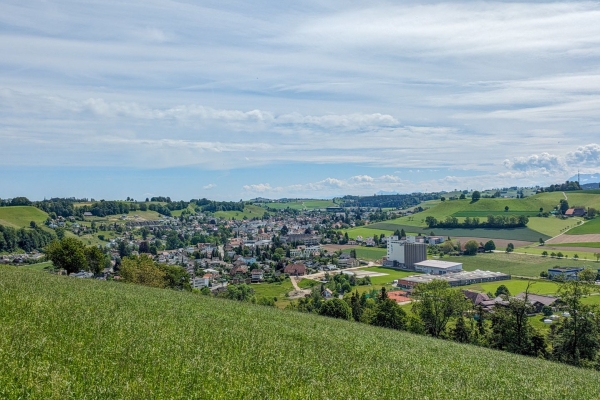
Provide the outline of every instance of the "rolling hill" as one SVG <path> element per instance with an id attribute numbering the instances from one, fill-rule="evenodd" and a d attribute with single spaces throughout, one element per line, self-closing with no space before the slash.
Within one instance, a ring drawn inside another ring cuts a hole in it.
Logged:
<path id="1" fill-rule="evenodd" d="M 63 277 L 0 265 L 0 398 L 60 399 L 69 398 L 277 399 L 421 398 L 434 399 L 479 399 L 495 397 L 505 399 L 590 399 L 600 397 L 599 373 L 536 359 L 344 321 L 161 289 Z"/>
<path id="2" fill-rule="evenodd" d="M 8 207 L 0 207 L 0 225 L 10 226 L 16 228 L 29 227 L 31 221 L 35 221 L 38 225 L 42 225 L 48 217 L 48 214 L 38 208 L 31 206 L 12 206 Z"/>

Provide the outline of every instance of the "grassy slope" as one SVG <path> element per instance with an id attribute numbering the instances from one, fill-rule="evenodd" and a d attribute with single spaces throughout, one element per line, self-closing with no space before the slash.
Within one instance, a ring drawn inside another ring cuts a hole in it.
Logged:
<path id="1" fill-rule="evenodd" d="M 464 270 L 471 271 L 477 269 L 487 271 L 501 272 L 519 276 L 539 277 L 540 272 L 556 266 L 564 266 L 579 265 L 580 263 L 574 261 L 564 260 L 559 260 L 548 257 L 543 257 L 534 255 L 498 253 L 488 253 L 472 256 L 446 257 L 441 260 L 449 261 L 462 262 Z"/>
<path id="2" fill-rule="evenodd" d="M 596 218 L 586 222 L 582 225 L 574 228 L 568 231 L 569 235 L 592 234 L 600 234 L 600 218 Z"/>
<path id="3" fill-rule="evenodd" d="M 373 261 L 379 260 L 380 259 L 387 254 L 387 250 L 383 248 L 365 247 L 355 247 L 356 255 L 358 259 Z M 343 252 L 345 253 L 349 253 L 351 249 L 344 249 Z"/>
<path id="4" fill-rule="evenodd" d="M 229 219 L 235 218 L 236 220 L 249 219 L 256 217 L 262 218 L 262 217 L 266 211 L 264 208 L 258 206 L 250 205 L 246 205 L 243 212 L 237 211 L 219 211 L 214 214 L 216 217 L 231 220 Z"/>
<path id="5" fill-rule="evenodd" d="M 553 237 L 561 233 L 565 229 L 571 228 L 577 226 L 577 222 L 580 219 L 562 219 L 554 217 L 550 217 L 546 218 L 542 217 L 530 217 L 527 226 L 533 230 Z"/>
<path id="6" fill-rule="evenodd" d="M 318 209 L 337 206 L 333 201 L 329 200 L 305 200 L 301 201 L 294 201 L 282 203 L 263 203 L 263 206 L 279 210 L 288 208 L 293 209 L 301 210 L 306 209 L 310 210 L 314 209 Z"/>
<path id="7" fill-rule="evenodd" d="M 0 207 L 0 225 L 10 226 L 19 228 L 22 227 L 29 227 L 30 221 L 35 221 L 38 225 L 42 225 L 48 217 L 48 214 L 37 208 L 32 206 L 12 206 L 10 207 Z"/>
<path id="8" fill-rule="evenodd" d="M 440 228 L 419 228 L 408 225 L 398 225 L 392 221 L 386 221 L 365 226 L 365 228 L 370 228 L 378 231 L 387 230 L 404 229 L 407 234 L 411 232 L 421 233 L 428 236 L 431 231 L 436 235 L 455 237 L 475 237 L 496 239 L 517 240 L 533 242 L 537 242 L 541 236 L 545 241 L 551 237 L 526 227 L 522 228 L 504 229 L 472 229 L 454 228 L 450 229 Z"/>
<path id="9" fill-rule="evenodd" d="M 447 399 L 482 398 L 524 399 L 586 399 L 600 396 L 598 373 L 543 361 L 359 324 L 170 291 L 107 282 L 85 281 L 0 266 L 0 281 L 3 287 L 0 297 L 0 397 L 57 399 L 70 398 L 256 398 L 400 398 L 409 393 L 412 398 Z"/>

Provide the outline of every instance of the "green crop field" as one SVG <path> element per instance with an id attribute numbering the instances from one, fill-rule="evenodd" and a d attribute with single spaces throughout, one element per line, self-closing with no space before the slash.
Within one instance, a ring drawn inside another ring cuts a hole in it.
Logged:
<path id="1" fill-rule="evenodd" d="M 530 217 L 527 226 L 528 228 L 533 230 L 544 234 L 553 237 L 561 233 L 566 229 L 575 227 L 580 219 L 563 219 L 555 217 Z"/>
<path id="2" fill-rule="evenodd" d="M 511 279 L 513 280 L 491 282 L 469 285 L 463 288 L 485 293 L 490 292 L 494 294 L 497 288 L 501 285 L 503 285 L 507 287 L 511 295 L 516 295 L 526 290 L 529 281 L 527 280 Z M 557 283 L 549 281 L 534 281 L 530 288 L 530 293 L 544 295 L 555 295 L 560 287 Z"/>
<path id="3" fill-rule="evenodd" d="M 600 249 L 600 242 L 584 242 L 582 243 L 564 243 L 548 244 L 548 246 L 557 247 L 578 247 L 593 248 Z"/>
<path id="4" fill-rule="evenodd" d="M 35 221 L 38 225 L 42 225 L 48 217 L 48 214 L 37 208 L 32 206 L 11 206 L 9 207 L 0 207 L 0 225 L 10 226 L 18 228 L 23 227 L 29 227 L 31 221 Z"/>
<path id="5" fill-rule="evenodd" d="M 219 211 L 213 214 L 217 217 L 229 220 L 233 218 L 237 220 L 247 219 L 251 219 L 257 217 L 261 219 L 266 211 L 263 207 L 251 205 L 246 205 L 243 212 L 239 211 Z"/>
<path id="6" fill-rule="evenodd" d="M 568 231 L 569 236 L 570 235 L 593 234 L 600 234 L 600 218 L 596 218 L 586 222 Z"/>
<path id="7" fill-rule="evenodd" d="M 365 228 L 380 231 L 386 230 L 394 232 L 397 229 L 404 229 L 407 233 L 411 231 L 427 235 L 433 231 L 435 235 L 455 237 L 475 237 L 495 239 L 518 240 L 522 241 L 537 242 L 540 237 L 547 241 L 551 236 L 543 234 L 526 227 L 522 228 L 504 229 L 484 229 L 480 228 L 476 229 L 450 228 L 415 228 L 415 226 L 395 224 L 394 220 L 367 225 L 362 228 Z"/>
<path id="8" fill-rule="evenodd" d="M 271 298 L 276 297 L 279 299 L 284 297 L 286 293 L 288 293 L 294 289 L 293 285 L 289 279 L 287 279 L 283 282 L 279 283 L 268 283 L 252 284 L 251 287 L 257 297 L 267 297 Z"/>
<path id="9" fill-rule="evenodd" d="M 539 257 L 546 250 L 548 254 L 562 252 L 564 256 L 563 258 L 554 258 L 549 255 L 543 258 L 547 260 L 555 260 L 554 262 L 563 266 L 567 265 L 572 266 L 584 266 L 590 261 L 595 260 L 594 254 L 594 250 L 585 248 L 580 250 L 571 250 L 559 247 L 555 247 L 554 245 L 548 244 L 549 245 L 541 246 L 533 245 L 515 248 L 515 252 L 535 255 Z M 576 253 L 578 255 L 578 259 L 572 259 Z"/>
<path id="10" fill-rule="evenodd" d="M 399 398 L 456 399 L 480 399 L 494 397 L 505 399 L 590 399 L 600 397 L 600 385 L 597 372 L 492 350 L 334 319 L 206 297 L 194 294 L 108 282 L 73 279 L 9 267 L 0 267 L 0 398 L 13 399 L 117 398 L 124 399 L 160 398 L 181 399 L 327 399 Z"/>
<path id="11" fill-rule="evenodd" d="M 353 228 L 345 230 L 348 234 L 349 238 L 354 239 L 358 236 L 362 236 L 363 238 L 372 237 L 376 234 L 378 235 L 385 234 L 385 236 L 389 236 L 393 235 L 394 231 L 392 230 L 381 229 L 377 229 L 369 228 L 373 225 L 368 225 L 366 226 Z"/>
<path id="12" fill-rule="evenodd" d="M 272 208 L 278 210 L 286 209 L 287 208 L 299 210 L 304 210 L 323 209 L 327 207 L 333 207 L 338 206 L 333 201 L 329 200 L 316 200 L 313 199 L 309 200 L 301 200 L 285 202 L 261 203 L 261 206 Z"/>
<path id="13" fill-rule="evenodd" d="M 361 246 L 355 248 L 357 257 L 359 259 L 370 261 L 375 261 L 380 259 L 387 254 L 387 250 L 385 248 L 365 247 Z M 343 252 L 345 253 L 349 253 L 351 249 L 344 249 Z"/>
<path id="14" fill-rule="evenodd" d="M 502 272 L 512 275 L 534 277 L 539 277 L 540 272 L 544 271 L 557 266 L 566 266 L 579 265 L 582 263 L 570 260 L 561 260 L 535 255 L 508 253 L 492 253 L 478 254 L 474 256 L 445 257 L 441 260 L 450 261 L 463 263 L 463 270 L 472 271 L 477 269 L 485 271 Z"/>
<path id="15" fill-rule="evenodd" d="M 507 212 L 503 210 L 497 210 L 493 211 L 460 211 L 453 214 L 453 216 L 458 217 L 472 217 L 485 218 L 489 215 L 504 215 L 508 216 L 513 215 L 524 215 L 530 217 L 538 215 L 539 210 L 531 211 L 514 211 L 510 210 Z"/>

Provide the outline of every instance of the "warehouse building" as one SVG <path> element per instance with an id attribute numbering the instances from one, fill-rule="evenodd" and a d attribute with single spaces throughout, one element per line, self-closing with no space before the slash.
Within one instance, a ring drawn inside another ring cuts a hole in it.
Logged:
<path id="1" fill-rule="evenodd" d="M 438 275 L 444 275 L 448 273 L 454 273 L 462 271 L 462 263 L 442 261 L 438 260 L 425 260 L 414 264 L 415 268 L 415 271 L 427 274 Z"/>
<path id="2" fill-rule="evenodd" d="M 415 263 L 427 260 L 427 245 L 418 241 L 416 237 L 412 236 L 409 236 L 405 239 L 399 239 L 398 236 L 391 236 L 387 242 L 387 256 L 383 266 L 408 270 L 415 271 Z"/>
<path id="3" fill-rule="evenodd" d="M 410 290 L 420 283 L 428 283 L 434 280 L 434 279 L 447 281 L 452 287 L 468 285 L 478 283 L 498 281 L 511 279 L 510 275 L 498 272 L 482 271 L 477 270 L 473 271 L 465 271 L 453 273 L 449 273 L 444 275 L 433 275 L 427 274 L 415 275 L 403 278 L 398 281 L 398 287 L 404 289 Z"/>

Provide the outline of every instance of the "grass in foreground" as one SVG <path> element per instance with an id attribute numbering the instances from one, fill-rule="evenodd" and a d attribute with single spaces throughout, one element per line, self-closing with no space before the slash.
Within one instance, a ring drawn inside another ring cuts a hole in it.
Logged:
<path id="1" fill-rule="evenodd" d="M 491 350 L 338 320 L 172 291 L 107 282 L 86 281 L 0 266 L 0 398 L 60 399 L 67 398 L 239 398 L 250 399 L 281 398 L 291 399 L 320 398 L 404 398 L 409 392 L 411 398 L 446 399 L 473 399 L 495 397 L 505 399 L 591 399 L 600 396 L 597 372 Z"/>

